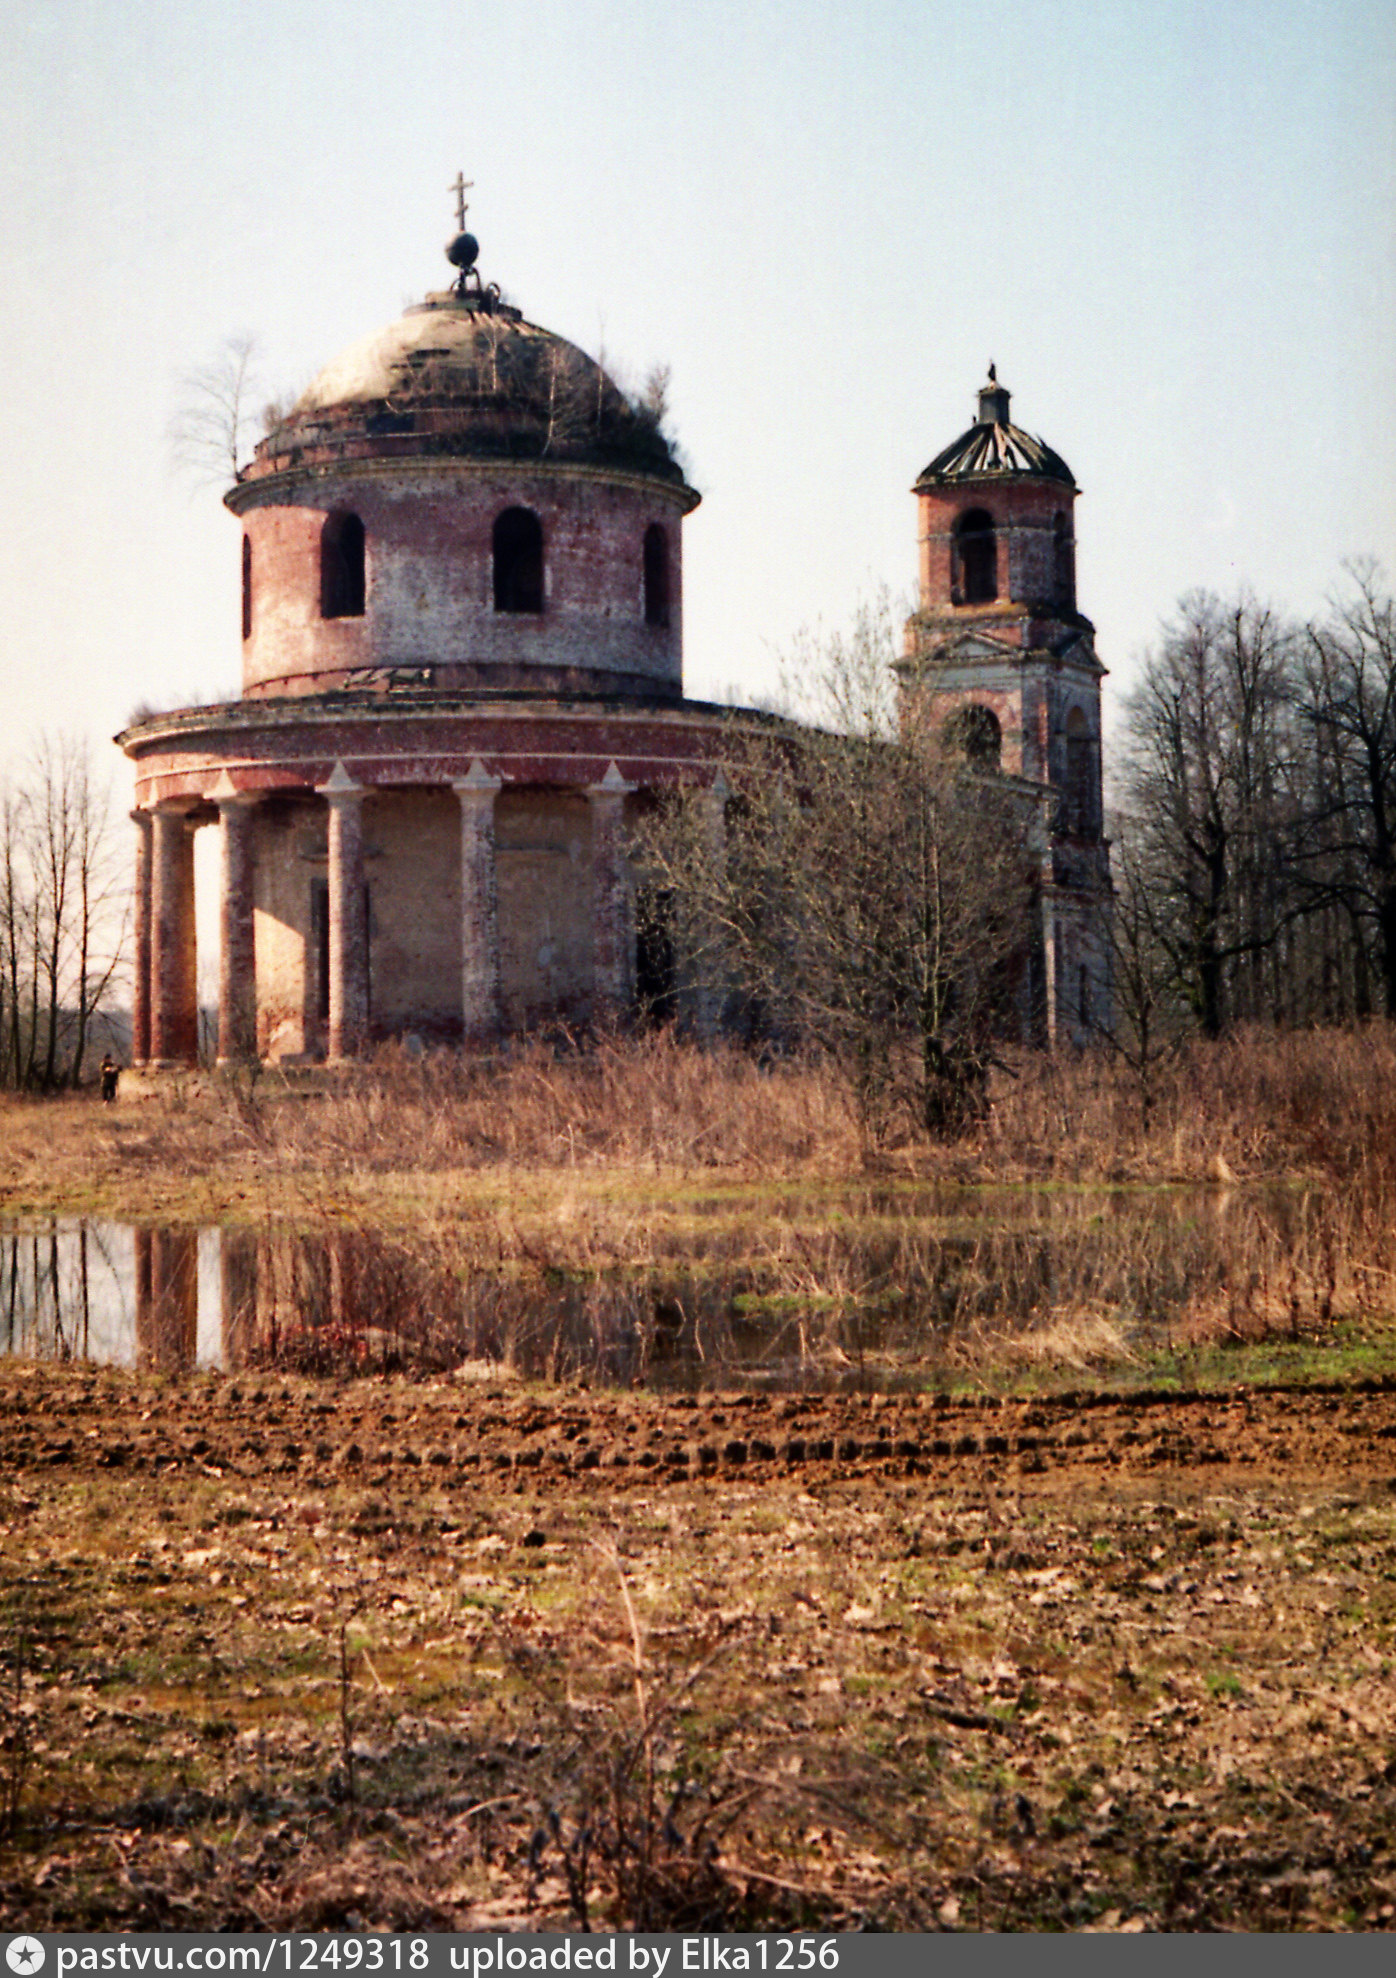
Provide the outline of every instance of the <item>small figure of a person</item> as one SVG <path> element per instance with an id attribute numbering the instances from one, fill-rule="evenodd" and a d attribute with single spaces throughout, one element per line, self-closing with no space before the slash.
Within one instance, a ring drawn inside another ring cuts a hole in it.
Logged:
<path id="1" fill-rule="evenodd" d="M 108 1052 L 101 1061 L 100 1070 L 101 1096 L 104 1103 L 110 1103 L 115 1100 L 120 1072 L 119 1065 Z"/>

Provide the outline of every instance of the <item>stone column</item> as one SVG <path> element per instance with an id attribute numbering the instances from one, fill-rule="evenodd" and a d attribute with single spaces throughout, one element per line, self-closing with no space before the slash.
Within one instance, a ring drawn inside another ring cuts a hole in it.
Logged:
<path id="1" fill-rule="evenodd" d="M 198 1044 L 197 973 L 194 885 L 193 830 L 184 809 L 160 805 L 153 812 L 151 911 L 150 1016 L 150 1061 L 158 1068 L 173 1068 L 197 1064 Z"/>
<path id="2" fill-rule="evenodd" d="M 726 985 L 722 976 L 720 948 L 715 927 L 706 924 L 700 932 L 700 951 L 696 957 L 696 980 L 694 986 L 694 1018 L 696 1033 L 704 1040 L 712 1040 L 719 1032 L 726 996 Z M 715 879 L 725 872 L 727 860 L 726 805 L 732 791 L 720 767 L 713 782 L 701 797 L 706 856 L 711 862 Z"/>
<path id="3" fill-rule="evenodd" d="M 461 809 L 462 1015 L 466 1043 L 494 1036 L 501 1024 L 496 848 L 494 807 L 501 780 L 488 774 L 477 757 L 465 777 L 452 781 Z"/>
<path id="4" fill-rule="evenodd" d="M 220 952 L 218 1063 L 224 1065 L 252 1062 L 257 1057 L 254 927 L 254 794 L 235 792 L 226 773 L 213 793 L 218 806 L 222 836 L 220 916 L 221 947 Z"/>
<path id="5" fill-rule="evenodd" d="M 134 968 L 132 1002 L 132 1032 L 131 1055 L 133 1064 L 145 1065 L 151 1056 L 151 935 L 152 901 L 152 819 L 150 811 L 138 809 L 130 813 L 137 830 L 134 890 Z"/>
<path id="6" fill-rule="evenodd" d="M 613 761 L 601 783 L 588 788 L 591 817 L 593 956 L 592 1021 L 598 1025 L 617 1022 L 628 1009 L 632 994 L 633 944 L 628 864 L 625 850 L 624 800 L 634 787 L 625 781 Z"/>
<path id="7" fill-rule="evenodd" d="M 1058 986 L 1058 918 L 1054 885 L 1049 864 L 1047 865 L 1048 883 L 1044 884 L 1042 895 L 1043 985 L 1045 1009 L 1045 1046 L 1050 1053 L 1057 1049 L 1059 1031 Z"/>
<path id="8" fill-rule="evenodd" d="M 328 1058 L 333 1062 L 353 1057 L 367 1042 L 368 1004 L 368 965 L 362 824 L 363 787 L 354 783 L 340 761 L 320 791 L 329 805 L 328 853 L 329 985 Z"/>

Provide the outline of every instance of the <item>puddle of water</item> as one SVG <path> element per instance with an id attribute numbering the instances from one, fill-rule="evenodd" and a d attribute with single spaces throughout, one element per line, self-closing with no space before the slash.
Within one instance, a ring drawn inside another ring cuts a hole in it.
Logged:
<path id="1" fill-rule="evenodd" d="M 292 1370 L 312 1374 L 457 1371 L 671 1388 L 716 1385 L 883 1389 L 924 1380 L 930 1371 L 987 1344 L 1027 1350 L 1045 1331 L 1112 1332 L 1124 1351 L 1162 1344 L 1200 1308 L 1275 1321 L 1325 1300 L 1323 1203 L 1313 1194 L 1282 1189 L 1245 1196 L 1200 1190 L 1148 1194 L 853 1190 L 786 1199 L 755 1233 L 703 1216 L 642 1270 L 583 1276 L 563 1269 L 485 1270 L 447 1235 L 414 1241 L 385 1234 L 140 1226 L 68 1218 L 0 1228 L 0 1354 L 185 1371 L 201 1368 Z"/>

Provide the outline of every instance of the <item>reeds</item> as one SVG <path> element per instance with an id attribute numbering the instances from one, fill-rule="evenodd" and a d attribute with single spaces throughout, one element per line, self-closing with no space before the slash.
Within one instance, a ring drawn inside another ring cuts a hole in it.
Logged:
<path id="1" fill-rule="evenodd" d="M 1154 1070 L 1147 1127 L 1134 1074 L 1102 1051 L 1064 1055 L 1017 1053 L 994 1073 L 987 1116 L 956 1136 L 929 1141 L 906 1115 L 869 1127 L 837 1066 L 815 1056 L 758 1057 L 733 1045 L 701 1046 L 662 1032 L 600 1040 L 584 1049 L 532 1043 L 494 1056 L 436 1052 L 415 1058 L 388 1046 L 308 1101 L 277 1098 L 274 1080 L 213 1108 L 243 1145 L 275 1160 L 384 1169 L 614 1166 L 683 1172 L 722 1169 L 772 1176 L 892 1171 L 962 1180 L 1203 1180 L 1303 1174 L 1317 1178 L 1396 1177 L 1396 1026 L 1373 1024 L 1359 1031 L 1285 1033 L 1251 1030 L 1217 1043 L 1193 1042 Z M 208 1116 L 202 1109 L 168 1117 L 169 1132 L 196 1131 Z"/>
<path id="2" fill-rule="evenodd" d="M 647 1220 L 602 1204 L 579 1216 L 528 1224 L 445 1213 L 390 1231 L 344 1223 L 223 1233 L 224 1284 L 240 1286 L 237 1309 L 224 1308 L 224 1341 L 235 1365 L 264 1364 L 322 1373 L 489 1369 L 532 1380 L 657 1386 L 756 1382 L 824 1387 L 915 1384 L 989 1366 L 1125 1364 L 1213 1343 L 1330 1340 L 1340 1322 L 1396 1316 L 1396 1221 L 1374 1201 L 1308 1186 L 1240 1189 L 967 1191 L 863 1186 L 783 1196 L 777 1204 L 734 1200 L 709 1217 Z"/>

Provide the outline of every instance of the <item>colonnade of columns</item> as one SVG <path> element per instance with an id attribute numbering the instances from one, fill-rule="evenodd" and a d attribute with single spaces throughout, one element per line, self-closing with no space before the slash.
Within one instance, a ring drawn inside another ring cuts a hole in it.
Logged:
<path id="1" fill-rule="evenodd" d="M 193 843 L 198 823 L 188 803 L 175 801 L 132 812 L 137 829 L 133 1062 L 169 1070 L 198 1061 L 198 1022 Z M 328 809 L 328 1060 L 351 1058 L 367 1044 L 369 1024 L 369 970 L 362 803 L 368 792 L 339 763 L 318 791 Z M 495 800 L 503 784 L 476 759 L 465 776 L 451 782 L 461 812 L 461 1010 L 466 1041 L 486 1040 L 501 1028 Z M 212 793 L 221 831 L 220 955 L 218 1063 L 246 1063 L 257 1057 L 255 941 L 255 793 L 239 792 L 225 773 Z M 633 963 L 623 802 L 632 789 L 612 763 L 603 782 L 585 789 L 591 808 L 594 1019 L 601 1023 L 619 1016 L 629 1004 Z"/>

